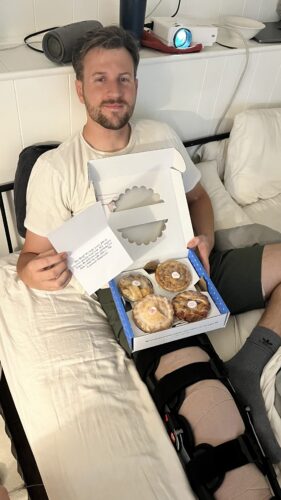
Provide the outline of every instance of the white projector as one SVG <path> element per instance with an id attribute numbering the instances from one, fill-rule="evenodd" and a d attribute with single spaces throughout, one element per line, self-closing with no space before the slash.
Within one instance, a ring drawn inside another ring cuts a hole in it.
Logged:
<path id="1" fill-rule="evenodd" d="M 176 18 L 168 17 L 156 17 L 152 18 L 153 24 L 153 34 L 168 46 L 185 49 L 189 46 L 191 42 L 196 43 L 200 43 L 204 46 L 211 46 L 216 42 L 218 29 L 217 27 L 204 21 L 197 19 L 193 19 L 181 16 Z"/>

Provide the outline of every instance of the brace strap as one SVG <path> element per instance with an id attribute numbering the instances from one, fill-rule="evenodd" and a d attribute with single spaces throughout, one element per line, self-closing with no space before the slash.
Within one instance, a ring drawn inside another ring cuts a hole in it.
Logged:
<path id="1" fill-rule="evenodd" d="M 157 346 L 152 347 L 148 349 L 141 350 L 133 353 L 133 358 L 139 373 L 142 379 L 145 380 L 147 377 L 154 376 L 155 371 L 157 368 L 160 358 L 164 355 L 186 347 L 193 347 L 195 346 L 200 347 L 204 350 L 206 350 L 205 343 L 209 348 L 210 341 L 204 339 L 204 344 L 201 338 L 204 334 L 189 337 Z"/>
<path id="2" fill-rule="evenodd" d="M 180 392 L 187 387 L 199 381 L 207 379 L 216 379 L 220 378 L 218 370 L 215 367 L 211 362 L 196 362 L 180 368 L 164 376 L 155 386 L 152 395 L 159 411 L 163 410 L 164 406 L 169 403 L 169 407 L 173 398 Z"/>
<path id="3" fill-rule="evenodd" d="M 253 443 L 246 432 L 234 439 L 216 446 L 205 443 L 195 446 L 193 433 L 188 421 L 181 415 L 169 411 L 164 414 L 164 422 L 169 436 L 186 471 L 189 480 L 194 491 L 200 493 L 199 498 L 205 499 L 214 498 L 210 494 L 214 493 L 223 482 L 226 472 L 242 466 L 249 463 L 256 463 L 257 457 Z"/>
<path id="4" fill-rule="evenodd" d="M 226 472 L 237 468 L 249 463 L 254 463 L 255 461 L 252 448 L 251 443 L 246 434 L 242 434 L 235 439 L 221 444 L 215 447 L 209 444 L 200 444 L 194 448 L 191 460 L 186 465 L 186 470 L 189 478 L 192 484 L 204 484 L 211 491 L 215 491 L 223 481 Z"/>

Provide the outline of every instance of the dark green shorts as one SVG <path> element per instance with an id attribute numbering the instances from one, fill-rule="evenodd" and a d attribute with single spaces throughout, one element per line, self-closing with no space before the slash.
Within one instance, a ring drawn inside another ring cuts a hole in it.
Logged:
<path id="1" fill-rule="evenodd" d="M 261 266 L 263 250 L 264 246 L 255 245 L 250 247 L 221 251 L 213 250 L 210 256 L 211 274 L 211 278 L 213 282 L 232 314 L 234 314 L 264 307 L 264 300 L 262 291 L 261 276 Z"/>

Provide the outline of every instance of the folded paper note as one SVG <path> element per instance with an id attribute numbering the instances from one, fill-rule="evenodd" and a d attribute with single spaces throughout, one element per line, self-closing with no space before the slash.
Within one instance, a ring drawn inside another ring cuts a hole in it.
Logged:
<path id="1" fill-rule="evenodd" d="M 57 229 L 48 235 L 49 240 L 58 252 L 68 252 L 68 265 L 73 274 L 90 295 L 109 282 L 113 278 L 132 264 L 132 260 L 129 254 L 124 248 L 108 225 L 107 219 L 103 207 L 99 201 L 67 221 Z"/>

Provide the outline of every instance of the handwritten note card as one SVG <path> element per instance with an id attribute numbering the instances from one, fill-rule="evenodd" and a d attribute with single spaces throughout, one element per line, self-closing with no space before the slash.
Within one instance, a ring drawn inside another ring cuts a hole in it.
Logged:
<path id="1" fill-rule="evenodd" d="M 48 238 L 54 247 L 59 252 L 67 251 L 69 256 L 68 261 L 70 270 L 88 293 L 91 294 L 106 284 L 113 278 L 132 264 L 132 260 L 115 235 L 108 225 L 106 217 L 101 203 L 97 202 L 84 211 L 65 222 L 61 227 L 49 234 Z"/>

